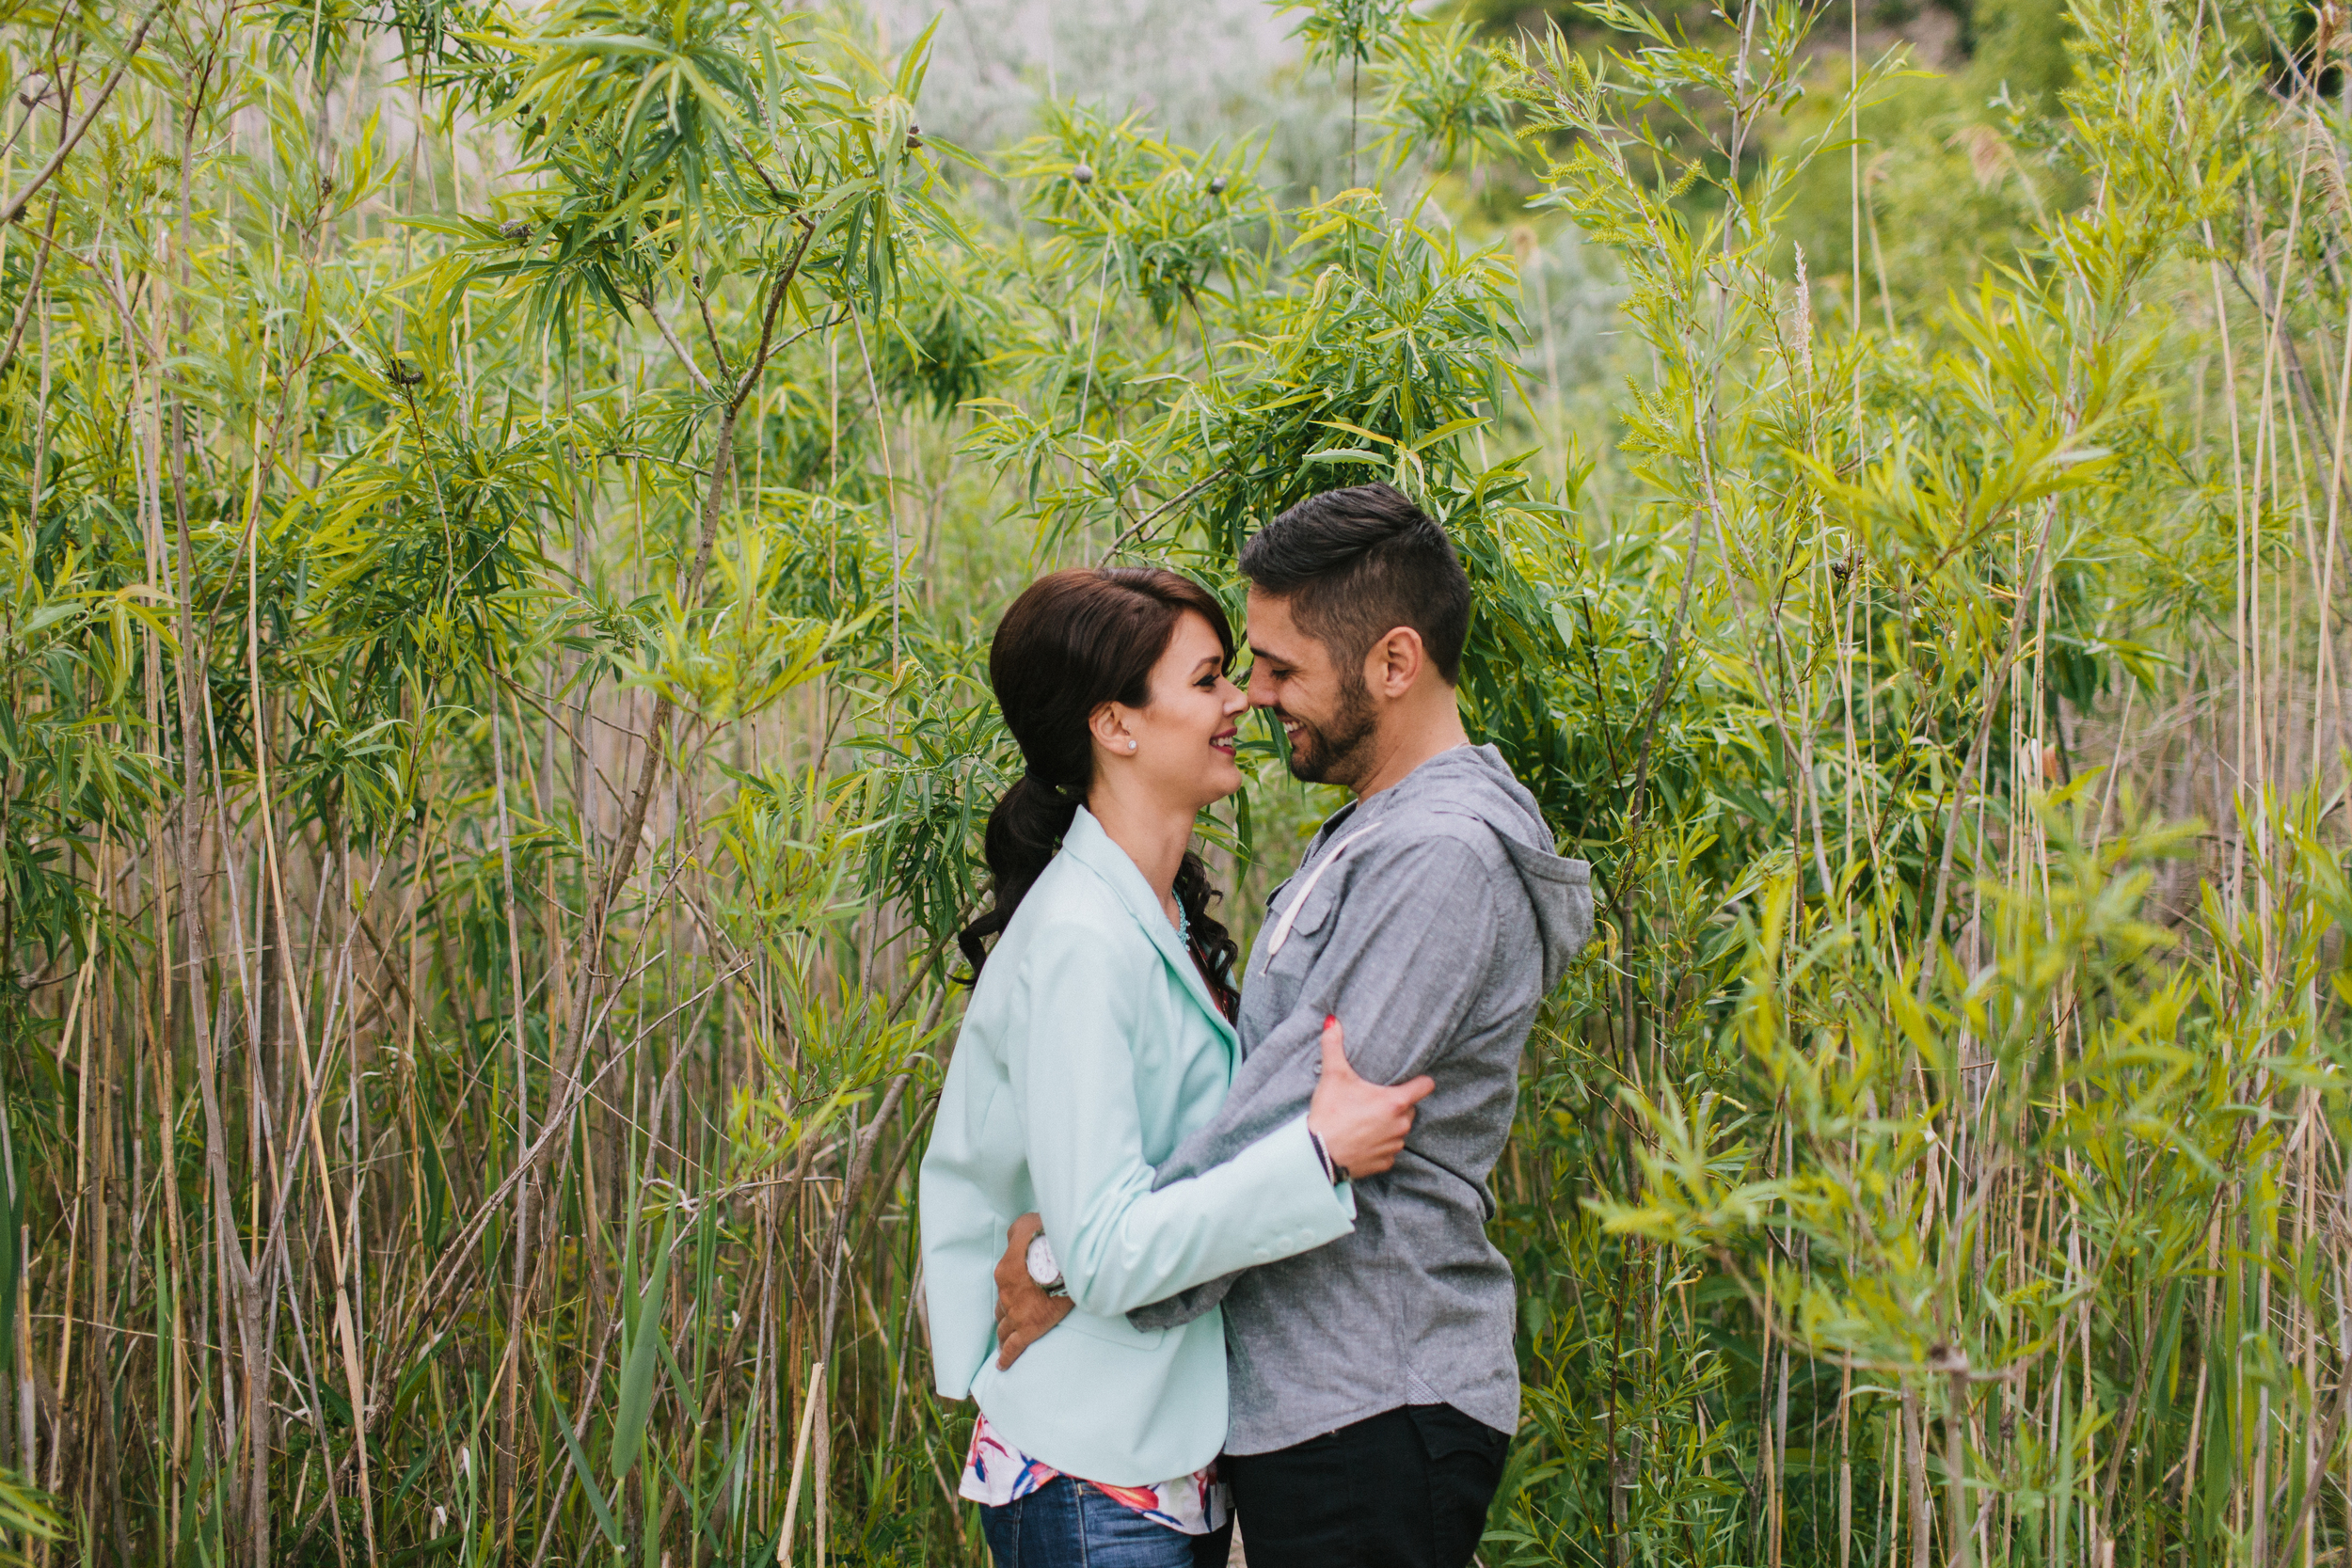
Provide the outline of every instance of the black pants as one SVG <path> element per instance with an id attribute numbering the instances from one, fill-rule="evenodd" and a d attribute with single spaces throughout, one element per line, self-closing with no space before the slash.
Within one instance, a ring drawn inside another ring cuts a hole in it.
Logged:
<path id="1" fill-rule="evenodd" d="M 1508 1436 L 1446 1404 L 1400 1407 L 1285 1449 L 1252 1455 L 1226 1455 L 1219 1467 L 1229 1480 L 1250 1568 L 1463 1568 L 1472 1561 L 1504 1464 Z"/>

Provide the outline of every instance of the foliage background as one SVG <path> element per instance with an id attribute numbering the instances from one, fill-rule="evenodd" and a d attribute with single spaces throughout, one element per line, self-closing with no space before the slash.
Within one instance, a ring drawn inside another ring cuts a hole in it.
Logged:
<path id="1" fill-rule="evenodd" d="M 1603 887 L 1602 931 L 1532 1042 L 1495 1231 L 1519 1270 L 1526 1408 L 1484 1559 L 1525 1563 L 2319 1562 L 2352 1551 L 2344 839 L 2341 506 L 2351 368 L 2344 12 L 2300 0 L 1415 8 L 1328 0 L 1277 14 L 1152 5 L 776 12 L 753 0 L 48 5 L 0 8 L 0 1545 L 41 1562 L 980 1561 L 973 1514 L 951 1497 L 970 1414 L 930 1397 L 910 1178 L 960 1005 L 946 940 L 973 903 L 973 830 L 1008 765 L 979 669 L 993 613 L 1035 572 L 1064 561 L 1168 560 L 1234 594 L 1232 554 L 1255 523 L 1314 488 L 1388 476 L 1446 517 L 1481 587 L 1463 701 Z M 1248 792 L 1203 825 L 1241 932 L 1330 800 L 1291 784 L 1259 735 Z"/>

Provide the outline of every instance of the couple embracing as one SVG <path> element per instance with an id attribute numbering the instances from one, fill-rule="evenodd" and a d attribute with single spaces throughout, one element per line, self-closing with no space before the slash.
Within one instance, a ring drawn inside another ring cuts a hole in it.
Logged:
<path id="1" fill-rule="evenodd" d="M 995 904 L 961 939 L 977 974 L 921 1170 L 920 1225 L 938 1391 L 980 1406 L 963 1481 L 999 1568 L 1180 1568 L 1225 1561 L 1235 1513 L 1256 1568 L 1458 1568 L 1472 1559 L 1518 1416 L 1512 1272 L 1486 1236 L 1490 1176 L 1513 1117 L 1519 1054 L 1542 997 L 1591 928 L 1586 865 L 1558 857 L 1536 804 L 1492 748 L 1469 744 L 1454 694 L 1470 609 L 1470 584 L 1444 531 L 1388 485 L 1317 495 L 1273 520 L 1247 545 L 1248 692 L 1230 680 L 1235 641 L 1217 600 L 1186 578 L 1158 569 L 1077 569 L 1041 578 L 1008 610 L 992 644 L 991 681 L 1027 769 L 993 811 L 984 841 Z M 1352 791 L 1271 899 L 1248 962 L 1210 908 L 1216 895 L 1190 844 L 1200 810 L 1239 789 L 1237 721 L 1252 705 L 1279 718 L 1295 776 Z"/>

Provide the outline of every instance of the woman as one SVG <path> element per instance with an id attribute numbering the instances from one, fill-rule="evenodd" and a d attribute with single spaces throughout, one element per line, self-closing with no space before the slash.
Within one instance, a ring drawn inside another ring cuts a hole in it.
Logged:
<path id="1" fill-rule="evenodd" d="M 1173 1330 L 1136 1330 L 1124 1313 L 1230 1271 L 1311 1249 L 1350 1230 L 1355 1207 L 1346 1178 L 1392 1164 L 1427 1080 L 1395 1090 L 1327 1072 L 1307 1114 L 1200 1177 L 1152 1192 L 1153 1165 L 1214 1114 L 1235 1069 L 1233 941 L 1208 911 L 1213 893 L 1189 840 L 1200 810 L 1242 786 L 1233 749 L 1245 699 L 1227 675 L 1234 646 L 1223 610 L 1205 590 L 1170 571 L 1110 569 L 1060 571 L 1031 585 L 1005 615 L 991 648 L 991 681 L 1028 768 L 992 811 L 985 840 L 995 907 L 961 937 L 977 978 L 920 1174 L 920 1216 L 930 1333 L 939 1392 L 981 1406 L 961 1494 L 982 1502 L 985 1529 L 999 1568 L 1181 1568 L 1224 1561 L 1231 1527 L 1213 1467 L 1227 1424 L 1222 1317 L 1215 1310 Z M 993 1271 L 1016 1218 L 1038 1212 L 1051 1249 L 1032 1249 L 1030 1270 L 1067 1290 L 1073 1310 L 1008 1369 L 996 1355 Z"/>

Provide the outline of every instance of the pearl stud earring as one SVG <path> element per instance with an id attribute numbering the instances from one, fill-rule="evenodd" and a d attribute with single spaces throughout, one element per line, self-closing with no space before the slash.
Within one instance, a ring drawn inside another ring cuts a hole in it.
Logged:
<path id="1" fill-rule="evenodd" d="M 1137 752 L 1138 747 L 1138 742 L 1131 737 L 1128 749 L 1131 753 Z"/>

